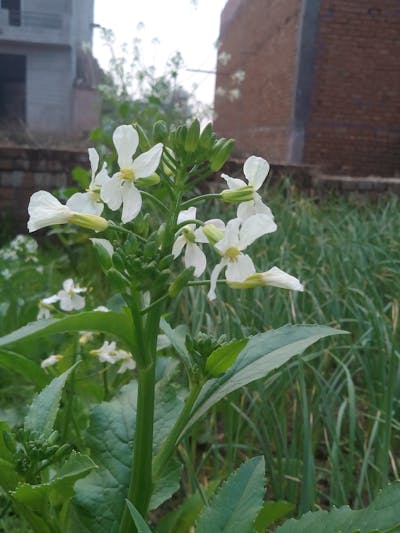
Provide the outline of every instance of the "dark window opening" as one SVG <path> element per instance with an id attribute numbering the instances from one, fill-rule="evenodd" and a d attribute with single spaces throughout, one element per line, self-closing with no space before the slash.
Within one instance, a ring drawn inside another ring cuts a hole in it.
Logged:
<path id="1" fill-rule="evenodd" d="M 25 122 L 26 94 L 26 58 L 24 55 L 8 54 L 0 54 L 0 120 L 4 122 Z"/>
<path id="2" fill-rule="evenodd" d="M 9 9 L 9 24 L 13 26 L 21 26 L 21 0 L 1 0 L 1 9 Z"/>

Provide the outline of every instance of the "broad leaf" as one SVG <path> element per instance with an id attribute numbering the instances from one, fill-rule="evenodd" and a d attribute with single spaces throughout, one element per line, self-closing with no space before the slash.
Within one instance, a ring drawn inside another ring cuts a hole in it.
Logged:
<path id="1" fill-rule="evenodd" d="M 76 364 L 62 374 L 54 379 L 39 393 L 35 396 L 29 408 L 24 421 L 24 427 L 25 431 L 30 431 L 38 436 L 48 437 L 52 433 L 59 406 L 63 389 L 67 379 L 76 366 Z"/>
<path id="2" fill-rule="evenodd" d="M 204 500 L 198 490 L 195 493 L 187 497 L 182 504 L 161 518 L 157 525 L 156 529 L 157 533 L 187 533 L 194 525 L 204 507 Z M 220 481 L 217 479 L 208 483 L 207 486 L 201 489 L 208 499 L 213 495 L 218 486 Z"/>
<path id="3" fill-rule="evenodd" d="M 126 500 L 126 504 L 128 507 L 130 513 L 134 522 L 138 533 L 152 533 L 150 529 L 143 518 L 132 503 L 128 500 Z"/>
<path id="4" fill-rule="evenodd" d="M 369 533 L 373 531 L 378 531 L 382 532 L 389 531 L 393 532 L 400 531 L 400 482 L 395 482 L 381 491 L 374 501 L 367 508 L 360 510 L 352 510 L 347 506 L 336 508 L 330 511 L 307 512 L 299 520 L 291 519 L 276 529 L 276 533 L 321 533 L 322 530 L 325 533 L 351 533 L 358 531 L 361 533 Z"/>
<path id="5" fill-rule="evenodd" d="M 225 345 L 221 346 L 212 352 L 207 359 L 206 364 L 206 370 L 211 376 L 216 377 L 227 371 L 247 344 L 248 339 L 241 339 L 239 340 L 235 340 Z"/>
<path id="6" fill-rule="evenodd" d="M 277 521 L 282 519 L 295 509 L 295 505 L 293 503 L 285 501 L 270 501 L 265 503 L 257 518 L 255 522 L 255 526 L 257 533 L 264 533 L 267 527 Z"/>
<path id="7" fill-rule="evenodd" d="M 45 386 L 49 381 L 47 376 L 38 363 L 35 362 L 20 354 L 10 351 L 4 349 L 0 349 L 0 365 L 19 374 L 32 381 L 36 387 L 41 388 Z"/>
<path id="8" fill-rule="evenodd" d="M 308 347 L 320 339 L 330 335 L 347 333 L 330 327 L 307 325 L 299 326 L 286 326 L 276 330 L 256 335 L 250 338 L 246 346 L 241 352 L 234 363 L 222 376 L 210 380 L 205 383 L 193 408 L 191 418 L 185 429 L 189 427 L 211 407 L 228 394 L 256 380 L 264 377 L 281 366 L 294 356 L 301 353 Z"/>
<path id="9" fill-rule="evenodd" d="M 254 533 L 254 523 L 262 507 L 265 490 L 265 463 L 263 457 L 254 457 L 245 463 L 235 472 L 229 476 L 227 480 L 217 492 L 209 507 L 205 508 L 199 519 L 196 533 L 209 533 L 212 531 L 217 531 L 221 533 Z"/>
<path id="10" fill-rule="evenodd" d="M 2 458 L 0 458 L 0 486 L 4 491 L 8 492 L 15 489 L 20 479 L 16 471 L 15 464 Z"/>
<path id="11" fill-rule="evenodd" d="M 88 444 L 92 451 L 91 457 L 100 468 L 90 473 L 88 477 L 77 482 L 75 486 L 75 508 L 73 514 L 75 524 L 79 523 L 91 533 L 116 533 L 122 516 L 127 495 L 132 457 L 136 418 L 137 382 L 133 381 L 121 389 L 120 393 L 109 402 L 104 402 L 93 409 L 88 432 Z M 170 380 L 169 372 L 157 383 L 154 432 L 154 450 L 155 452 L 169 433 L 183 405 L 180 390 Z M 178 489 L 181 470 L 175 466 L 174 470 L 155 482 L 155 491 L 152 497 L 152 507 L 157 506 L 170 496 Z"/>
<path id="12" fill-rule="evenodd" d="M 4 346 L 13 344 L 30 339 L 34 339 L 53 334 L 69 332 L 90 331 L 98 331 L 114 335 L 124 341 L 131 351 L 135 351 L 132 342 L 132 337 L 133 323 L 130 316 L 126 312 L 121 313 L 92 311 L 75 314 L 61 318 L 54 318 L 42 320 L 30 323 L 23 327 L 5 336 L 0 338 L 0 346 Z"/>
<path id="13" fill-rule="evenodd" d="M 180 357 L 185 363 L 186 366 L 190 367 L 190 356 L 186 347 L 185 342 L 187 330 L 186 326 L 181 325 L 174 329 L 168 324 L 164 318 L 161 318 L 160 323 L 160 328 L 165 334 Z"/>

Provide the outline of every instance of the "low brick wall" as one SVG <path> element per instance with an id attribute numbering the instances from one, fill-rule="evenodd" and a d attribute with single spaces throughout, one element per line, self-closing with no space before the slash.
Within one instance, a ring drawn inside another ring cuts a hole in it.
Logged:
<path id="1" fill-rule="evenodd" d="M 6 216 L 15 223 L 19 232 L 26 229 L 26 223 L 28 219 L 27 208 L 31 194 L 41 189 L 52 190 L 67 186 L 72 184 L 71 175 L 72 169 L 77 166 L 89 167 L 87 152 L 65 150 L 25 148 L 17 147 L 13 148 L 5 147 L 0 147 L 0 211 L 3 221 Z"/>

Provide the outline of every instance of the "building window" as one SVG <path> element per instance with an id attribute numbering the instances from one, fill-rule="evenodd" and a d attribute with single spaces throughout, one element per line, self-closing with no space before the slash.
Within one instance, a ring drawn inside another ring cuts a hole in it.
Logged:
<path id="1" fill-rule="evenodd" d="M 12 26 L 21 26 L 21 0 L 1 0 L 1 8 L 9 10 L 9 24 Z"/>
<path id="2" fill-rule="evenodd" d="M 23 55 L 9 54 L 0 54 L 0 122 L 25 122 L 26 94 L 26 57 Z"/>

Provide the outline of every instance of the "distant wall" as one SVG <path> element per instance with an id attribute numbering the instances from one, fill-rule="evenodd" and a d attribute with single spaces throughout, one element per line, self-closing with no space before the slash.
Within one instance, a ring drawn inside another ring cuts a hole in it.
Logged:
<path id="1" fill-rule="evenodd" d="M 74 151 L 21 148 L 8 148 L 0 147 L 0 212 L 8 214 L 22 232 L 25 228 L 28 218 L 27 210 L 29 199 L 33 192 L 40 190 L 53 190 L 71 184 L 71 171 L 76 166 L 82 166 L 89 169 L 87 153 Z"/>
<path id="2" fill-rule="evenodd" d="M 338 163 L 342 171 L 361 174 L 393 175 L 400 170 L 400 4 L 398 0 L 373 1 L 369 0 L 321 0 L 319 27 L 316 44 L 315 73 L 310 115 L 306 133 L 304 162 L 323 163 L 328 168 L 338 169 Z"/>
<path id="3" fill-rule="evenodd" d="M 292 103 L 296 71 L 296 51 L 301 2 L 290 0 L 229 0 L 221 16 L 221 32 L 220 37 L 222 44 L 219 52 L 231 53 L 231 59 L 225 67 L 219 63 L 216 85 L 228 90 L 236 86 L 230 78 L 231 74 L 240 69 L 245 71 L 246 77 L 242 85 L 238 85 L 241 92 L 239 99 L 230 102 L 228 95 L 216 96 L 215 103 L 216 118 L 215 125 L 216 130 L 220 135 L 237 138 L 237 145 L 242 155 L 255 154 L 267 157 L 274 161 L 287 161 L 292 119 Z"/>

